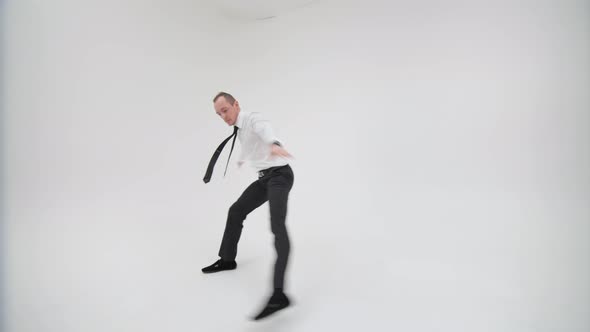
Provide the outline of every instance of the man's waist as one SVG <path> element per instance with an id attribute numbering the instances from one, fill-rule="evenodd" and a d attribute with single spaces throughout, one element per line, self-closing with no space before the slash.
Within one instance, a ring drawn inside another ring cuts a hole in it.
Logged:
<path id="1" fill-rule="evenodd" d="M 275 166 L 258 171 L 258 177 L 261 178 L 273 172 L 278 170 L 289 166 L 287 163 L 286 165 L 276 166 Z"/>

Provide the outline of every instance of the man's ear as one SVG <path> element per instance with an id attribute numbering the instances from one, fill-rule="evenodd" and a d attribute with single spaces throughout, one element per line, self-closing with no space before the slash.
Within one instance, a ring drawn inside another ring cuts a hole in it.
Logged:
<path id="1" fill-rule="evenodd" d="M 236 99 L 234 103 L 235 104 L 231 105 L 237 108 L 241 107 L 240 106 L 238 101 Z"/>

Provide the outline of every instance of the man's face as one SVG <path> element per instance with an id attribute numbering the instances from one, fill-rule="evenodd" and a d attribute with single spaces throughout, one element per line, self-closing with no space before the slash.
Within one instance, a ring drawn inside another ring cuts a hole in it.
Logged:
<path id="1" fill-rule="evenodd" d="M 214 104 L 214 108 L 217 114 L 230 126 L 235 125 L 240 108 L 238 101 L 236 100 L 233 105 L 228 102 L 225 97 L 221 96 L 216 100 Z"/>

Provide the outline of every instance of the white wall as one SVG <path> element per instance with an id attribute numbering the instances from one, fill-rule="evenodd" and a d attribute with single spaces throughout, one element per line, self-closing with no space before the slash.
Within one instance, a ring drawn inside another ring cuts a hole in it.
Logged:
<path id="1" fill-rule="evenodd" d="M 287 286 L 299 303 L 275 325 L 260 325 L 268 330 L 315 331 L 337 326 L 344 330 L 467 331 L 588 331 L 590 303 L 590 204 L 590 112 L 590 37 L 588 4 L 582 1 L 476 2 L 322 1 L 267 21 L 233 21 L 217 15 L 214 6 L 192 1 L 53 1 L 15 1 L 4 4 L 5 61 L 4 108 L 4 294 L 6 331 L 126 331 L 258 329 L 244 324 L 243 315 L 268 291 L 272 248 L 266 210 L 260 209 L 247 218 L 238 261 L 248 273 L 202 279 L 199 268 L 215 259 L 228 206 L 255 177 L 253 172 L 233 166 L 224 180 L 219 166 L 211 184 L 200 181 L 213 149 L 230 131 L 213 113 L 211 98 L 220 89 L 234 93 L 245 109 L 267 113 L 294 156 L 295 178 L 288 221 L 294 245 Z"/>

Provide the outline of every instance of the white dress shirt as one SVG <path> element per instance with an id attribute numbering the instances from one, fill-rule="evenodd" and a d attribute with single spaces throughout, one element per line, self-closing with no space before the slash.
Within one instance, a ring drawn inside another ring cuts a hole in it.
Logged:
<path id="1" fill-rule="evenodd" d="M 282 145 L 281 140 L 276 137 L 270 122 L 259 113 L 253 112 L 247 112 L 240 110 L 237 117 L 235 125 L 239 128 L 238 133 L 238 138 L 240 142 L 241 150 L 238 162 L 248 162 L 251 167 L 258 171 L 277 166 L 283 166 L 288 164 L 288 159 L 281 156 L 271 156 L 271 145 L 276 141 Z"/>

